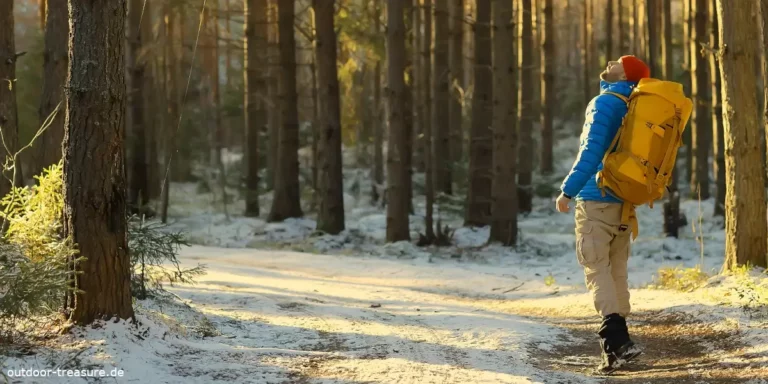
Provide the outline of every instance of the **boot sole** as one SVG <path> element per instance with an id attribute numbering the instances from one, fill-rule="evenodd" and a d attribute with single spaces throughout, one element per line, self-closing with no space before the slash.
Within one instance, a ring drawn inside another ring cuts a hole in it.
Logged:
<path id="1" fill-rule="evenodd" d="M 628 363 L 644 353 L 641 351 L 637 351 L 630 354 L 625 354 L 621 359 L 617 360 L 615 364 L 611 367 L 599 368 L 601 367 L 595 368 L 594 373 L 598 375 L 608 375 L 618 370 Z"/>

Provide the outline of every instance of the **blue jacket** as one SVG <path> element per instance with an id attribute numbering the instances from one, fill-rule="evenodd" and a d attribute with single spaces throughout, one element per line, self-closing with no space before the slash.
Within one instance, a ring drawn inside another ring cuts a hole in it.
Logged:
<path id="1" fill-rule="evenodd" d="M 586 110 L 582 134 L 580 140 L 579 152 L 570 172 L 564 180 L 561 186 L 563 193 L 578 200 L 606 202 L 621 202 L 621 200 L 608 193 L 604 197 L 597 185 L 597 172 L 601 170 L 603 158 L 619 128 L 628 109 L 626 103 L 618 97 L 604 93 L 608 91 L 617 93 L 628 97 L 637 83 L 628 81 L 621 81 L 614 83 L 600 81 L 601 93 L 590 101 Z"/>

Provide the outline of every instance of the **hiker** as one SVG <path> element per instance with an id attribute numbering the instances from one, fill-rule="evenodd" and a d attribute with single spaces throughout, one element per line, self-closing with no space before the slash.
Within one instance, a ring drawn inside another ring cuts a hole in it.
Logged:
<path id="1" fill-rule="evenodd" d="M 597 174 L 603 167 L 603 160 L 617 133 L 628 110 L 627 101 L 631 93 L 641 79 L 650 77 L 650 70 L 642 60 L 630 55 L 608 63 L 607 67 L 600 75 L 600 92 L 587 106 L 578 156 L 561 186 L 561 192 L 556 202 L 557 212 L 569 213 L 569 202 L 575 198 L 576 250 L 578 261 L 584 270 L 586 284 L 592 294 L 595 308 L 602 318 L 602 323 L 598 333 L 602 350 L 602 361 L 597 371 L 612 371 L 618 360 L 625 361 L 637 356 L 641 351 L 630 339 L 626 321 L 631 309 L 627 278 L 627 265 L 630 249 L 632 228 L 622 224 L 622 209 L 623 201 L 610 192 L 598 187 Z"/>

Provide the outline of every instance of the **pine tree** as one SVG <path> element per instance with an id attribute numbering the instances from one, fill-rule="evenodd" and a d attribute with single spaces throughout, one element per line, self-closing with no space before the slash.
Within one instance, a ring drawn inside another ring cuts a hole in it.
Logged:
<path id="1" fill-rule="evenodd" d="M 671 6 L 671 2 L 663 2 L 661 13 L 662 21 L 661 60 L 661 67 L 663 71 L 661 77 L 664 79 L 673 79 L 673 70 L 672 19 Z M 669 237 L 678 237 L 678 231 L 680 214 L 678 184 L 677 180 L 678 174 L 676 168 L 671 179 L 669 201 L 664 204 L 664 232 Z"/>
<path id="2" fill-rule="evenodd" d="M 374 70 L 372 78 L 374 92 L 373 99 L 374 125 L 374 157 L 372 173 L 373 174 L 372 193 L 372 201 L 375 202 L 386 200 L 381 196 L 380 187 L 385 184 L 384 175 L 384 157 L 383 153 L 385 126 L 383 123 L 384 115 L 383 106 L 381 100 L 381 60 L 377 59 L 374 65 Z M 380 21 L 381 7 L 380 0 L 373 0 L 374 5 L 372 15 L 374 19 L 374 36 L 379 36 L 381 29 Z"/>
<path id="3" fill-rule="evenodd" d="M 245 47 L 243 60 L 245 72 L 244 97 L 244 104 L 246 135 L 246 178 L 245 215 L 251 217 L 258 217 L 260 212 L 259 201 L 259 135 L 267 124 L 267 108 L 263 100 L 262 94 L 267 87 L 266 76 L 267 72 L 266 59 L 268 55 L 268 5 L 267 0 L 244 0 L 244 10 L 246 23 L 244 43 Z"/>
<path id="4" fill-rule="evenodd" d="M 725 166 L 724 135 L 722 100 L 721 74 L 717 56 L 714 51 L 708 54 L 711 89 L 712 111 L 712 123 L 713 170 L 716 189 L 714 212 L 714 216 L 724 216 L 725 212 L 726 183 Z M 717 50 L 719 46 L 718 18 L 716 12 L 716 0 L 709 0 L 710 32 L 709 40 L 710 48 Z M 761 4 L 768 5 L 768 0 L 761 0 Z"/>
<path id="5" fill-rule="evenodd" d="M 557 56 L 556 49 L 556 45 L 555 26 L 553 16 L 554 12 L 552 0 L 545 0 L 544 7 L 544 27 L 542 43 L 541 56 L 542 71 L 541 78 L 541 128 L 542 126 L 541 169 L 542 173 L 547 174 L 552 173 L 554 169 L 553 152 L 553 129 L 554 107 L 557 103 L 555 88 L 555 64 Z"/>
<path id="6" fill-rule="evenodd" d="M 583 6 L 582 35 L 583 40 L 582 45 L 582 74 L 583 98 L 582 102 L 585 107 L 587 106 L 592 97 L 593 90 L 591 86 L 591 82 L 594 60 L 592 55 L 594 35 L 592 21 L 592 0 L 584 0 Z"/>
<path id="7" fill-rule="evenodd" d="M 449 119 L 449 129 L 451 137 L 451 161 L 455 165 L 462 160 L 464 135 L 462 127 L 463 121 L 463 94 L 464 90 L 463 71 L 463 49 L 464 15 L 464 0 L 450 0 L 450 29 L 451 37 L 449 50 L 450 64 L 450 80 L 449 85 L 450 103 L 448 111 Z"/>
<path id="8" fill-rule="evenodd" d="M 420 55 L 421 53 L 420 64 L 421 71 L 420 78 L 422 92 L 420 104 L 422 111 L 422 122 L 423 138 L 421 144 L 424 162 L 425 184 L 425 243 L 434 243 L 435 235 L 433 221 L 433 212 L 435 192 L 433 176 L 432 153 L 432 128 L 431 83 L 432 79 L 431 66 L 432 21 L 431 0 L 424 0 L 424 4 L 421 8 L 421 12 L 423 16 L 423 32 L 421 35 Z"/>
<path id="9" fill-rule="evenodd" d="M 131 272 L 126 237 L 126 202 L 123 160 L 124 115 L 126 110 L 124 44 L 126 0 L 95 0 L 91 1 L 70 1 L 70 27 L 68 77 L 66 89 L 67 102 L 64 143 L 64 232 L 78 245 L 79 255 L 86 259 L 72 266 L 76 272 L 74 286 L 81 290 L 68 296 L 65 307 L 70 311 L 70 319 L 77 324 L 87 324 L 97 319 L 115 317 L 126 319 L 133 317 L 130 283 Z"/>
<path id="10" fill-rule="evenodd" d="M 709 36 L 707 32 L 707 16 L 708 0 L 693 0 L 692 14 L 694 19 L 690 45 L 691 53 L 691 73 L 692 97 L 695 107 L 692 117 L 691 132 L 691 148 L 693 155 L 692 171 L 690 182 L 691 198 L 708 199 L 710 195 L 709 180 L 709 164 L 708 157 L 711 146 L 712 126 L 711 127 L 710 96 L 711 84 L 709 84 L 708 63 L 707 57 L 701 51 L 702 47 L 708 44 Z"/>
<path id="11" fill-rule="evenodd" d="M 534 70 L 532 16 L 531 0 L 521 0 L 521 35 L 520 52 L 521 56 L 520 63 L 519 116 L 520 121 L 519 134 L 518 181 L 518 205 L 520 213 L 528 213 L 532 211 L 532 202 L 533 196 L 532 191 L 533 147 L 532 128 L 533 124 L 534 102 L 533 92 L 534 88 L 533 81 Z"/>
<path id="12" fill-rule="evenodd" d="M 387 218 L 386 241 L 391 242 L 410 240 L 409 217 L 409 196 L 406 179 L 409 175 L 403 151 L 407 149 L 406 136 L 404 99 L 405 85 L 404 77 L 406 52 L 405 45 L 404 4 L 400 1 L 387 2 L 387 31 L 388 85 L 387 89 L 389 132 L 387 163 Z"/>
<path id="13" fill-rule="evenodd" d="M 33 174 L 37 175 L 41 173 L 43 169 L 59 162 L 62 156 L 61 146 L 64 133 L 64 86 L 66 78 L 68 58 L 67 57 L 69 28 L 68 19 L 68 6 L 66 1 L 52 1 L 49 7 L 40 11 L 44 14 L 44 37 L 45 43 L 43 59 L 43 81 L 39 111 L 39 120 L 41 127 L 58 106 L 58 112 L 44 133 L 37 140 L 32 148 L 34 157 Z M 45 6 L 47 1 L 42 0 L 41 4 Z"/>
<path id="14" fill-rule="evenodd" d="M 725 49 L 721 50 L 720 64 L 723 97 L 726 179 L 726 212 L 725 269 L 731 269 L 738 265 L 767 266 L 768 230 L 766 220 L 766 194 L 764 186 L 765 175 L 764 167 L 757 165 L 763 163 L 763 154 L 758 144 L 763 133 L 759 123 L 757 101 L 754 89 L 756 81 L 756 60 L 760 48 L 755 42 L 755 36 L 762 36 L 758 23 L 744 23 L 760 13 L 759 3 L 755 2 L 748 6 L 739 7 L 729 6 L 727 1 L 717 0 L 717 6 L 720 42 Z"/>
<path id="15" fill-rule="evenodd" d="M 474 91 L 472 101 L 472 119 L 469 157 L 470 155 L 467 203 L 464 226 L 483 226 L 490 223 L 491 213 L 492 164 L 493 160 L 492 151 L 493 139 L 491 130 L 493 107 L 492 49 L 491 32 L 491 0 L 477 0 L 476 20 L 474 28 L 475 48 L 474 81 Z"/>
<path id="16" fill-rule="evenodd" d="M 452 178 L 450 142 L 450 126 L 449 115 L 450 101 L 449 88 L 450 84 L 449 49 L 450 36 L 448 2 L 436 0 L 433 5 L 434 37 L 433 84 L 432 114 L 433 148 L 434 183 L 436 191 L 448 194 L 452 194 Z"/>
<path id="17" fill-rule="evenodd" d="M 496 85 L 493 94 L 493 160 L 492 215 L 490 241 L 512 246 L 516 245 L 518 228 L 517 223 L 516 164 L 517 152 L 517 130 L 516 123 L 517 117 L 516 104 L 510 102 L 512 97 L 517 92 L 515 78 L 517 73 L 514 50 L 515 22 L 511 1 L 505 0 L 494 0 L 493 7 L 494 30 L 493 45 L 495 53 L 493 60 L 493 76 L 492 83 Z M 547 10 L 551 9 L 551 1 L 548 1 Z M 545 34 L 549 34 L 549 23 Z M 545 23 L 552 21 L 548 17 Z"/>
<path id="18" fill-rule="evenodd" d="M 141 28 L 141 23 L 150 21 L 143 20 L 143 8 L 144 2 L 140 0 L 131 0 L 129 4 L 128 15 L 129 60 L 128 66 L 130 73 L 130 91 L 128 100 L 130 105 L 131 115 L 130 123 L 131 143 L 130 191 L 129 200 L 134 209 L 139 210 L 149 201 L 149 183 L 147 171 L 146 134 L 144 100 L 151 95 L 144 90 L 145 81 L 144 77 L 147 73 L 146 56 L 140 57 L 144 42 L 150 38 L 142 33 L 147 31 Z"/>
<path id="19" fill-rule="evenodd" d="M 277 170 L 275 176 L 275 186 L 273 203 L 268 218 L 269 222 L 282 221 L 288 218 L 302 217 L 303 213 L 300 205 L 298 152 L 299 146 L 298 105 L 298 98 L 296 84 L 296 48 L 294 32 L 294 21 L 295 3 L 290 1 L 280 1 L 278 5 L 278 23 L 281 82 L 280 86 L 283 97 L 281 98 L 282 124 L 279 130 L 279 145 L 277 159 Z"/>
<path id="20" fill-rule="evenodd" d="M 316 58 L 318 65 L 318 82 L 320 106 L 320 119 L 318 148 L 319 152 L 318 181 L 318 188 L 320 204 L 317 219 L 317 230 L 336 235 L 344 229 L 344 212 L 342 170 L 341 135 L 342 131 L 341 124 L 340 101 L 336 54 L 337 47 L 336 34 L 334 27 L 334 10 L 335 0 L 313 0 L 316 30 Z"/>

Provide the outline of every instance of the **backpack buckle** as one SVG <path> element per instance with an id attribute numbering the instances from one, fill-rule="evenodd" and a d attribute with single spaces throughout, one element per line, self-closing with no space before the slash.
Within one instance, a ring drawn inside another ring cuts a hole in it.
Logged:
<path id="1" fill-rule="evenodd" d="M 624 224 L 621 224 L 619 227 L 619 231 L 623 232 L 627 230 L 628 229 L 628 225 Z"/>

